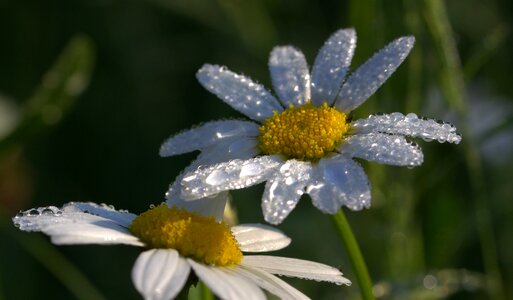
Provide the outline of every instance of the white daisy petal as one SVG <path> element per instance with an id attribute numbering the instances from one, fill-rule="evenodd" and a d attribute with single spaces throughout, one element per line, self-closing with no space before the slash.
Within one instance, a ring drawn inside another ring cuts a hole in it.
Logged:
<path id="1" fill-rule="evenodd" d="M 351 125 L 353 132 L 358 134 L 371 133 L 380 133 L 397 134 L 415 137 L 419 137 L 427 141 L 435 140 L 442 143 L 445 142 L 449 142 L 458 144 L 461 140 L 461 136 L 457 132 L 455 126 L 448 123 L 440 123 L 432 119 L 425 119 L 419 118 L 416 114 L 412 113 L 406 115 L 396 112 L 395 113 L 382 115 L 372 115 L 367 118 L 357 120 L 351 123 Z"/>
<path id="2" fill-rule="evenodd" d="M 316 168 L 314 168 L 314 174 L 311 182 L 307 187 L 307 193 L 311 196 L 313 204 L 319 209 L 325 213 L 334 214 L 344 205 L 353 210 L 359 210 L 370 206 L 371 197 L 368 179 L 363 169 L 359 164 L 352 160 L 339 155 L 320 160 Z"/>
<path id="3" fill-rule="evenodd" d="M 236 110 L 244 114 L 250 118 L 258 121 L 262 121 L 269 117 L 273 116 L 273 111 L 281 112 L 283 109 L 277 100 L 261 85 L 254 82 L 250 79 L 242 75 L 239 75 L 228 70 L 227 68 L 215 65 L 205 64 L 197 73 L 197 77 L 200 83 L 209 91 L 217 96 Z"/>
<path id="4" fill-rule="evenodd" d="M 251 256 L 244 256 L 242 265 L 260 269 L 261 270 L 274 274 L 311 280 L 333 282 L 331 283 L 350 285 L 351 281 L 341 275 L 344 275 L 337 269 L 327 265 L 315 262 L 300 259 L 272 256 L 249 255 Z"/>
<path id="5" fill-rule="evenodd" d="M 112 205 L 100 204 L 89 202 L 72 202 L 65 205 L 64 209 L 67 211 L 75 210 L 73 209 L 75 208 L 83 212 L 85 212 L 105 218 L 110 220 L 125 227 L 128 227 L 136 217 L 136 215 L 128 212 L 129 211 L 119 211 L 115 209 Z"/>
<path id="6" fill-rule="evenodd" d="M 218 143 L 207 148 L 198 156 L 197 160 L 200 165 L 209 165 L 234 159 L 245 159 L 254 157 L 260 153 L 260 150 L 258 148 L 258 140 L 253 137 L 241 137 L 237 139 L 232 139 Z"/>
<path id="7" fill-rule="evenodd" d="M 287 283 L 275 276 L 271 274 L 261 270 L 255 267 L 247 266 L 243 264 L 232 270 L 237 274 L 244 277 L 283 300 L 298 300 L 302 299 L 305 300 L 311 299 Z"/>
<path id="8" fill-rule="evenodd" d="M 423 154 L 420 148 L 416 145 L 406 140 L 403 136 L 383 134 L 381 133 L 372 133 L 368 134 L 359 134 L 347 137 L 339 148 L 342 154 L 351 157 L 356 157 L 385 164 L 400 166 L 407 166 L 411 167 L 418 166 L 423 163 Z"/>
<path id="9" fill-rule="evenodd" d="M 400 38 L 393 41 L 358 68 L 346 81 L 336 99 L 335 106 L 338 110 L 348 113 L 360 105 L 376 91 L 393 73 L 406 57 L 409 53 L 414 43 L 414 37 L 409 36 Z"/>
<path id="10" fill-rule="evenodd" d="M 241 225 L 238 225 L 231 228 L 233 234 L 242 252 L 265 252 L 278 250 L 284 248 L 290 244 L 291 239 L 278 229 L 261 224 L 245 224 Z"/>
<path id="11" fill-rule="evenodd" d="M 212 291 L 215 294 L 220 298 L 228 300 L 240 300 L 238 299 L 253 300 L 266 299 L 264 294 L 254 283 L 250 282 L 243 278 L 230 273 L 228 268 L 213 267 L 204 265 L 196 262 L 194 260 L 188 259 L 188 261 L 191 265 L 199 279 L 203 281 Z"/>
<path id="12" fill-rule="evenodd" d="M 269 67 L 274 88 L 282 104 L 287 108 L 291 104 L 297 106 L 306 103 L 310 98 L 310 76 L 306 60 L 302 52 L 290 46 L 284 47 L 275 47 L 270 54 L 269 63 Z"/>
<path id="13" fill-rule="evenodd" d="M 219 121 L 209 122 L 188 130 L 176 134 L 167 139 L 162 145 L 160 149 L 160 156 L 171 156 L 202 149 L 208 146 L 215 145 L 218 143 L 227 139 L 235 139 L 241 137 L 255 136 L 259 135 L 258 124 L 250 121 L 234 120 L 227 120 L 223 121 Z"/>
<path id="14" fill-rule="evenodd" d="M 320 50 L 315 60 L 312 70 L 312 95 L 311 100 L 314 105 L 319 106 L 325 102 L 332 105 L 342 85 L 345 76 L 349 68 L 354 52 L 356 45 L 356 34 L 354 29 L 344 29 L 336 32 L 328 39 Z"/>
<path id="15" fill-rule="evenodd" d="M 44 207 L 31 209 L 19 214 L 13 218 L 14 224 L 22 230 L 27 231 L 40 231 L 50 236 L 53 244 L 125 244 L 139 246 L 145 245 L 131 234 L 126 228 L 135 217 L 133 214 L 117 211 L 112 208 L 105 205 L 99 205 L 92 203 L 68 203 L 60 209 L 56 207 Z"/>
<path id="16" fill-rule="evenodd" d="M 248 159 L 257 155 L 259 151 L 256 147 L 257 143 L 256 139 L 245 138 L 241 138 L 237 140 L 231 140 L 222 142 L 214 146 L 208 148 L 200 154 L 196 160 L 187 167 L 183 171 L 170 186 L 166 194 L 166 201 L 169 207 L 175 206 L 206 216 L 216 216 L 217 220 L 222 220 L 225 205 L 227 198 L 227 193 L 224 192 L 217 195 L 210 196 L 204 199 L 199 199 L 195 201 L 185 201 L 181 196 L 181 181 L 186 173 L 194 171 L 201 165 L 210 165 L 233 159 Z"/>
<path id="17" fill-rule="evenodd" d="M 267 181 L 262 200 L 262 208 L 265 220 L 270 223 L 275 225 L 281 223 L 295 207 L 304 192 L 304 189 L 310 179 L 312 170 L 311 164 L 308 162 L 293 160 L 287 160 L 272 177 Z"/>
<path id="18" fill-rule="evenodd" d="M 145 299 L 158 300 L 165 300 L 172 299 L 180 292 L 188 278 L 190 271 L 190 266 L 186 260 L 180 257 L 177 251 L 173 249 L 153 249 L 141 253 L 137 259 L 132 270 L 132 280 L 137 290 L 142 294 Z"/>
<path id="19" fill-rule="evenodd" d="M 227 190 L 244 188 L 267 180 L 284 161 L 277 156 L 264 156 L 246 160 L 241 160 L 237 159 L 211 166 L 201 168 L 185 175 L 182 181 L 182 197 L 187 200 L 190 199 L 198 199 Z"/>
<path id="20" fill-rule="evenodd" d="M 203 198 L 194 200 L 195 201 L 189 201 L 182 199 L 179 195 L 175 195 L 167 200 L 167 205 L 171 207 L 175 206 L 180 209 L 183 209 L 196 214 L 208 217 L 214 217 L 218 221 L 222 221 L 226 204 L 229 198 L 229 192 L 226 191 Z"/>

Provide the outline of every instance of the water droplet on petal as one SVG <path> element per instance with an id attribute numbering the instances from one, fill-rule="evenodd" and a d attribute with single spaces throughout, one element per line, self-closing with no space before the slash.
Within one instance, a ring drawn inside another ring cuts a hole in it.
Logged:
<path id="1" fill-rule="evenodd" d="M 54 215 L 54 214 L 53 210 L 49 208 L 46 208 L 42 210 L 41 213 L 43 215 Z"/>
<path id="2" fill-rule="evenodd" d="M 40 212 L 36 209 L 30 209 L 32 210 L 28 211 L 27 215 L 30 216 L 39 216 L 40 214 Z"/>

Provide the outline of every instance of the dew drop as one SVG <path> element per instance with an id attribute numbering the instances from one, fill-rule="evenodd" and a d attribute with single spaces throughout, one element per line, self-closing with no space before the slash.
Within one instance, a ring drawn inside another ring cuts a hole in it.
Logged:
<path id="1" fill-rule="evenodd" d="M 418 121 L 418 119 L 417 115 L 413 113 L 410 113 L 405 116 L 405 121 L 408 122 L 414 122 Z"/>
<path id="2" fill-rule="evenodd" d="M 46 208 L 42 210 L 41 213 L 43 215 L 54 215 L 54 211 L 53 210 L 49 208 Z"/>
<path id="3" fill-rule="evenodd" d="M 228 174 L 223 170 L 214 170 L 210 175 L 209 174 L 205 180 L 205 183 L 211 185 L 218 185 L 223 183 L 227 181 L 229 178 Z"/>
<path id="4" fill-rule="evenodd" d="M 32 210 L 28 211 L 27 215 L 30 216 L 39 216 L 40 214 L 40 212 L 36 209 L 30 209 Z"/>

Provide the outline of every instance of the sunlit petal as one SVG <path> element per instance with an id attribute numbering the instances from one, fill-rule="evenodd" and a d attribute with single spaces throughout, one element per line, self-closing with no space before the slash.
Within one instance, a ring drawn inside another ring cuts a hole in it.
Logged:
<path id="1" fill-rule="evenodd" d="M 72 202 L 65 205 L 60 209 L 56 207 L 44 207 L 31 209 L 19 214 L 13 218 L 14 224 L 22 230 L 27 231 L 40 231 L 50 236 L 53 244 L 125 244 L 139 246 L 144 246 L 141 242 L 128 231 L 127 227 L 136 215 L 121 211 L 117 211 L 112 207 L 105 205 L 99 205 L 92 203 L 74 203 Z"/>
<path id="2" fill-rule="evenodd" d="M 174 298 L 180 292 L 188 278 L 189 273 L 191 268 L 187 261 L 179 256 L 178 252 L 172 249 L 153 249 L 141 253 L 137 259 L 132 270 L 132 280 L 137 290 L 143 295 L 145 299 L 160 300 L 166 300 Z"/>
<path id="3" fill-rule="evenodd" d="M 377 133 L 371 133 L 369 134 L 359 134 L 351 136 L 345 139 L 343 143 L 339 148 L 342 154 L 349 157 L 354 157 L 385 164 L 400 166 L 406 166 L 413 167 L 422 164 L 423 160 L 423 154 L 420 148 L 415 144 L 408 141 L 402 136 Z"/>
<path id="4" fill-rule="evenodd" d="M 269 67 L 274 88 L 282 104 L 287 108 L 291 104 L 297 106 L 306 103 L 310 98 L 310 76 L 306 60 L 302 52 L 290 46 L 284 47 L 275 47 L 270 54 L 269 63 Z"/>
<path id="5" fill-rule="evenodd" d="M 282 222 L 294 208 L 305 191 L 305 188 L 310 179 L 312 168 L 310 163 L 296 160 L 287 160 L 276 172 L 273 177 L 268 180 L 266 184 L 262 200 L 262 208 L 265 220 L 272 224 L 278 224 Z"/>
<path id="6" fill-rule="evenodd" d="M 419 118 L 416 114 L 412 113 L 406 115 L 396 112 L 395 113 L 382 115 L 372 115 L 367 118 L 357 120 L 351 123 L 352 131 L 357 134 L 372 133 L 384 133 L 397 135 L 397 134 L 414 137 L 419 137 L 427 141 L 431 141 L 435 140 L 442 143 L 444 142 L 459 143 L 461 140 L 461 136 L 456 132 L 456 127 L 448 123 L 441 123 L 431 119 L 425 119 Z"/>
<path id="7" fill-rule="evenodd" d="M 196 199 L 201 198 L 227 190 L 238 189 L 250 186 L 264 181 L 270 178 L 276 169 L 283 163 L 282 159 L 276 156 L 264 156 L 246 160 L 233 160 L 215 165 L 202 168 L 185 175 L 182 181 L 182 197 L 185 199 Z"/>
<path id="8" fill-rule="evenodd" d="M 188 258 L 188 260 L 197 275 L 219 298 L 230 300 L 238 300 L 242 299 L 249 300 L 262 300 L 266 299 L 264 293 L 253 283 L 239 276 L 233 275 L 219 267 L 207 266 L 196 262 Z"/>
<path id="9" fill-rule="evenodd" d="M 261 224 L 244 224 L 231 227 L 232 231 L 242 252 L 265 252 L 278 250 L 284 248 L 290 244 L 291 239 L 282 232 L 276 228 Z"/>
<path id="10" fill-rule="evenodd" d="M 312 198 L 313 205 L 325 213 L 334 214 L 344 205 L 353 210 L 360 210 L 370 206 L 371 197 L 368 179 L 363 169 L 359 164 L 352 160 L 339 155 L 329 158 L 321 160 L 314 170 L 314 175 L 312 181 L 307 187 L 307 192 Z"/>
<path id="11" fill-rule="evenodd" d="M 415 40 L 413 36 L 399 38 L 393 41 L 358 68 L 346 81 L 336 99 L 335 107 L 341 111 L 345 112 L 349 112 L 359 106 L 375 92 L 394 72 L 407 56 L 412 48 Z"/>
<path id="12" fill-rule="evenodd" d="M 248 266 L 243 264 L 232 271 L 240 276 L 244 277 L 253 282 L 262 288 L 277 296 L 283 300 L 304 300 L 311 299 L 287 283 L 275 276 L 256 267 Z"/>
<path id="13" fill-rule="evenodd" d="M 274 111 L 282 111 L 283 109 L 277 100 L 261 85 L 254 82 L 246 76 L 236 74 L 221 66 L 205 64 L 197 73 L 197 77 L 200 83 L 209 91 L 217 96 L 236 110 L 244 114 L 250 118 L 258 121 L 262 121 L 272 116 Z"/>
<path id="14" fill-rule="evenodd" d="M 273 274 L 294 277 L 319 281 L 325 281 L 340 284 L 350 285 L 351 281 L 341 275 L 344 275 L 337 269 L 327 265 L 315 262 L 299 259 L 273 256 L 249 255 L 244 257 L 242 264 L 246 266 L 249 266 L 260 269 Z"/>
<path id="15" fill-rule="evenodd" d="M 196 150 L 200 150 L 206 147 L 211 146 L 228 139 L 236 139 L 242 137 L 253 137 L 258 135 L 259 133 L 258 129 L 259 125 L 251 121 L 233 120 L 226 120 L 224 121 L 218 121 L 208 122 L 197 127 L 176 134 L 167 139 L 162 145 L 160 149 L 160 156 L 171 156 L 190 152 Z"/>
<path id="16" fill-rule="evenodd" d="M 356 45 L 356 34 L 354 29 L 343 29 L 336 32 L 328 39 L 320 50 L 315 60 L 312 70 L 312 103 L 318 106 L 325 102 L 332 105 L 342 85 L 345 76 L 349 68 L 354 52 Z"/>

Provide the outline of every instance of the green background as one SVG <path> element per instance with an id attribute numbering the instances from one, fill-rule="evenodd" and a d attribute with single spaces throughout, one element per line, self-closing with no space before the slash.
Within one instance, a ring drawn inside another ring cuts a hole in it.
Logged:
<path id="1" fill-rule="evenodd" d="M 460 145 L 429 143 L 417 139 L 425 154 L 425 164 L 412 170 L 363 162 L 372 184 L 373 204 L 370 210 L 346 213 L 362 249 L 379 299 L 504 299 L 513 297 L 513 194 L 511 176 L 513 169 L 513 125 L 512 50 L 513 2 L 508 0 L 336 1 L 151 0 L 147 1 L 80 0 L 0 0 L 0 299 L 73 298 L 140 299 L 130 280 L 130 271 L 140 249 L 126 246 L 53 246 L 43 234 L 18 232 L 9 219 L 20 210 L 75 201 L 104 202 L 137 214 L 162 201 L 168 185 L 196 154 L 160 159 L 158 147 L 168 136 L 199 123 L 242 116 L 197 84 L 194 73 L 205 63 L 222 64 L 271 88 L 267 65 L 268 54 L 273 46 L 290 44 L 302 49 L 310 65 L 324 40 L 338 28 L 355 27 L 358 39 L 352 70 L 397 36 L 415 35 L 417 42 L 409 57 L 387 83 L 354 113 L 356 118 L 379 112 L 413 112 L 426 117 L 451 121 L 462 132 L 464 142 Z M 314 208 L 306 195 L 291 215 L 279 227 L 294 239 L 290 247 L 275 254 L 318 261 L 339 267 L 349 279 L 355 277 L 329 218 Z M 313 299 L 359 299 L 357 283 L 350 287 L 286 279 Z M 263 222 L 260 207 L 262 185 L 231 193 L 241 222 Z"/>

